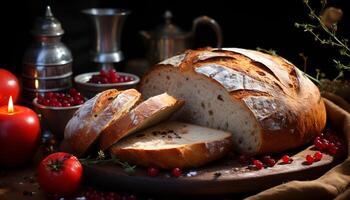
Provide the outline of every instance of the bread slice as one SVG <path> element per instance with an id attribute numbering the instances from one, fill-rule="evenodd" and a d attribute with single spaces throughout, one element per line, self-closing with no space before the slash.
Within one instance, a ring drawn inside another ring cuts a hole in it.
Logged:
<path id="1" fill-rule="evenodd" d="M 232 149 L 232 137 L 231 133 L 213 129 L 202 127 L 195 125 L 177 122 L 166 122 L 126 138 L 112 146 L 110 150 L 111 154 L 124 161 L 147 167 L 153 166 L 166 169 L 171 169 L 176 167 L 183 168 L 198 167 L 222 157 Z"/>
<path id="2" fill-rule="evenodd" d="M 99 136 L 100 134 L 110 123 L 112 121 L 119 118 L 127 113 L 138 102 L 141 97 L 141 95 L 137 90 L 133 89 L 122 91 L 120 92 L 116 90 L 105 91 L 97 95 L 85 103 L 80 107 L 66 126 L 64 138 L 66 143 L 69 144 L 73 154 L 80 156 L 84 154 Z"/>
<path id="3" fill-rule="evenodd" d="M 159 95 L 152 97 L 141 103 L 133 109 L 126 115 L 112 122 L 102 133 L 100 139 L 100 149 L 105 150 L 124 137 L 130 134 L 151 126 L 167 119 L 177 110 L 182 106 L 184 102 L 176 99 L 166 93 L 164 93 Z"/>
<path id="4" fill-rule="evenodd" d="M 78 148 L 79 144 L 74 143 L 81 138 L 81 143 L 87 143 L 87 141 L 91 139 L 82 135 L 90 129 L 90 123 L 93 119 L 96 114 L 100 114 L 108 105 L 109 99 L 114 99 L 120 92 L 115 89 L 109 89 L 111 90 L 106 90 L 96 95 L 92 98 L 88 100 L 78 109 L 70 120 L 67 124 L 65 128 L 64 136 L 64 140 L 62 142 L 66 148 L 62 149 L 65 151 L 69 149 L 69 153 L 73 153 L 77 151 L 77 149 L 81 149 L 84 147 L 79 147 Z"/>

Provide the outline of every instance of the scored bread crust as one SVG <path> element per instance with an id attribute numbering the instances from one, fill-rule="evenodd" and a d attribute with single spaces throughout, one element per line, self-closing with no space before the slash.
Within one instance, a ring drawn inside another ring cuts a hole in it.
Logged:
<path id="1" fill-rule="evenodd" d="M 234 48 L 218 49 L 208 49 L 191 50 L 162 62 L 157 65 L 143 77 L 141 81 L 140 90 L 145 97 L 151 96 L 164 91 L 178 98 L 183 98 L 186 102 L 189 98 L 195 98 L 191 103 L 200 105 L 202 101 L 207 101 L 214 105 L 221 101 L 230 101 L 241 109 L 240 113 L 251 119 L 252 132 L 246 133 L 237 133 L 237 130 L 243 130 L 235 127 L 236 123 L 232 119 L 225 124 L 220 124 L 214 119 L 219 118 L 221 122 L 232 113 L 219 113 L 212 109 L 206 115 L 207 121 L 202 120 L 191 107 L 189 103 L 185 105 L 179 117 L 185 121 L 232 132 L 236 149 L 242 153 L 257 154 L 278 152 L 300 146 L 310 141 L 324 129 L 326 121 L 326 113 L 324 103 L 317 87 L 291 63 L 281 57 L 250 50 Z M 210 90 L 204 91 L 193 87 L 193 80 L 202 80 L 225 93 L 214 97 L 209 94 L 217 91 Z M 259 140 L 253 144 L 240 144 L 251 134 Z M 190 93 L 191 97 L 187 95 L 178 91 L 183 87 L 187 87 L 186 93 Z M 208 97 L 197 98 L 196 93 L 205 93 Z M 249 145 L 253 145 L 248 150 L 244 147 Z M 203 104 L 203 108 L 211 105 Z M 155 82 L 162 78 L 162 82 Z"/>
<path id="2" fill-rule="evenodd" d="M 104 151 L 112 145 L 117 142 L 124 137 L 130 134 L 140 130 L 151 126 L 167 119 L 178 109 L 184 104 L 184 101 L 176 99 L 166 93 L 164 93 L 159 95 L 152 97 L 146 100 L 138 105 L 127 114 L 111 123 L 102 133 L 99 141 L 100 145 L 100 149 Z"/>
<path id="3" fill-rule="evenodd" d="M 133 89 L 123 91 L 119 91 L 114 89 L 104 91 L 98 94 L 94 97 L 83 104 L 75 113 L 71 120 L 67 124 L 65 129 L 64 138 L 64 143 L 69 146 L 70 151 L 77 156 L 82 156 L 89 148 L 95 141 L 99 136 L 102 131 L 106 128 L 113 119 L 118 118 L 122 116 L 127 112 L 138 102 L 141 97 L 141 95 L 137 90 Z"/>
<path id="4" fill-rule="evenodd" d="M 117 143 L 110 148 L 110 153 L 120 159 L 124 161 L 146 167 L 158 167 L 164 169 L 171 169 L 178 167 L 183 169 L 186 168 L 199 167 L 224 156 L 232 150 L 232 135 L 227 132 L 223 135 L 223 131 L 216 130 L 208 128 L 202 129 L 206 131 L 221 132 L 216 139 L 210 141 L 206 141 L 203 139 L 197 139 L 194 143 L 164 148 L 156 148 L 152 149 L 123 146 L 123 141 L 128 142 L 129 138 L 126 138 L 119 143 Z M 195 125 L 175 122 L 166 122 L 150 129 L 155 130 L 164 130 L 164 127 L 185 126 L 192 127 L 199 127 Z M 137 136 L 145 134 L 147 138 L 147 134 L 153 134 L 147 130 L 132 136 L 139 141 L 143 140 Z M 201 135 L 199 131 L 193 134 Z M 165 139 L 159 138 L 161 140 Z"/>

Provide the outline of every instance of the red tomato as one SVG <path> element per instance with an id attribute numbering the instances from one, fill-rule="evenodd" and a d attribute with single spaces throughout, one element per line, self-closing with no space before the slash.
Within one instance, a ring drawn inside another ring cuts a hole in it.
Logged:
<path id="1" fill-rule="evenodd" d="M 15 75 L 14 75 L 10 72 L 4 69 L 0 69 L 0 106 L 3 105 L 7 105 L 8 103 L 9 97 L 12 96 L 14 103 L 18 99 L 20 92 L 20 88 L 18 80 Z"/>
<path id="2" fill-rule="evenodd" d="M 74 193 L 79 187 L 81 182 L 82 176 L 83 171 L 82 166 L 78 159 L 74 156 L 70 154 L 62 152 L 57 152 L 59 153 L 54 153 L 48 156 L 43 160 L 41 162 L 38 167 L 38 182 L 41 188 L 45 191 L 49 193 L 61 195 L 68 195 Z"/>

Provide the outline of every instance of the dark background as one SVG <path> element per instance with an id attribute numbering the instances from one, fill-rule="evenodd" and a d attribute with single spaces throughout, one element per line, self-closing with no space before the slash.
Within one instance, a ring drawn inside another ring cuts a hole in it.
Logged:
<path id="1" fill-rule="evenodd" d="M 303 62 L 298 54 L 302 52 L 308 56 L 310 61 L 308 70 L 310 74 L 314 73 L 316 67 L 326 72 L 328 76 L 336 76 L 336 71 L 331 60 L 337 56 L 337 52 L 333 48 L 322 46 L 315 42 L 312 36 L 294 27 L 294 22 L 310 22 L 306 9 L 301 0 L 273 0 L 267 1 L 255 0 L 233 1 L 215 0 L 200 1 L 180 0 L 167 1 L 153 0 L 145 0 L 141 1 L 133 0 L 68 0 L 46 1 L 31 0 L 21 1 L 12 0 L 2 5 L 0 14 L 1 32 L 0 42 L 1 46 L 0 67 L 8 69 L 18 74 L 21 70 L 23 54 L 25 50 L 33 40 L 30 34 L 35 18 L 43 14 L 46 5 L 50 5 L 54 15 L 61 23 L 66 32 L 62 40 L 72 51 L 74 59 L 74 73 L 78 73 L 97 70 L 89 60 L 89 51 L 92 46 L 93 30 L 89 20 L 80 11 L 85 8 L 96 7 L 109 7 L 130 9 L 132 13 L 126 20 L 122 36 L 122 48 L 127 60 L 144 57 L 146 49 L 137 31 L 142 30 L 151 30 L 163 22 L 163 12 L 168 9 L 172 11 L 174 16 L 173 22 L 186 31 L 191 29 L 193 19 L 200 15 L 207 15 L 213 17 L 222 27 L 224 35 L 224 47 L 239 47 L 253 49 L 257 47 L 276 50 L 278 54 L 289 60 L 301 68 Z M 349 27 L 349 17 L 350 7 L 346 4 L 346 0 L 329 0 L 329 5 L 343 8 L 344 16 L 339 25 L 339 34 L 350 39 L 349 32 L 344 30 Z M 209 46 L 215 43 L 214 33 L 208 29 L 203 27 L 198 31 L 196 45 L 201 46 Z M 310 0 L 317 9 L 320 0 Z M 122 66 L 119 70 L 125 70 Z"/>

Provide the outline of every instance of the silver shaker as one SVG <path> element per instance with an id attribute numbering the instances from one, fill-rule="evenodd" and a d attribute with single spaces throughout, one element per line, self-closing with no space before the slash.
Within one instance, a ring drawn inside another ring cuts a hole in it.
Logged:
<path id="1" fill-rule="evenodd" d="M 31 104 L 32 100 L 39 94 L 44 94 L 48 92 L 55 92 L 67 90 L 72 86 L 72 63 L 73 59 L 70 50 L 61 42 L 61 38 L 64 33 L 61 24 L 53 15 L 49 6 L 47 6 L 45 16 L 41 17 L 36 20 L 32 34 L 34 37 L 34 43 L 29 46 L 25 53 L 23 60 L 23 65 L 21 77 L 22 79 L 22 96 L 25 103 Z"/>

